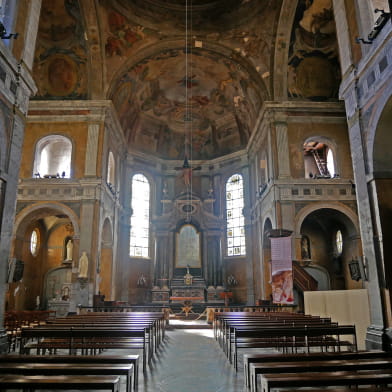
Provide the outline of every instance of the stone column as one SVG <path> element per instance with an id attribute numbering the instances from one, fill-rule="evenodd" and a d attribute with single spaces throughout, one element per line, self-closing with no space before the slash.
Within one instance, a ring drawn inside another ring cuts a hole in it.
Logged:
<path id="1" fill-rule="evenodd" d="M 254 274 L 253 267 L 252 259 L 251 230 L 250 201 L 250 196 L 248 191 L 250 188 L 250 184 L 249 167 L 245 166 L 242 170 L 243 177 L 244 193 L 244 214 L 245 228 L 246 250 L 246 273 L 247 285 L 246 283 L 247 291 L 247 305 L 254 305 L 255 301 L 255 297 L 253 279 Z"/>
<path id="2" fill-rule="evenodd" d="M 7 337 L 6 332 L 3 328 L 4 322 L 4 315 L 3 311 L 5 302 L 5 294 L 7 290 L 7 284 L 8 262 L 12 235 L 13 223 L 15 214 L 17 187 L 17 183 L 19 172 L 21 152 L 24 129 L 24 125 L 23 121 L 16 112 L 14 119 L 13 128 L 11 132 L 12 138 L 10 142 L 9 165 L 6 180 L 2 180 L 3 205 L 2 206 L 1 224 L 0 258 L 1 262 L 0 275 L 0 300 L 2 305 L 0 313 L 0 352 L 7 352 Z"/>
<path id="3" fill-rule="evenodd" d="M 366 181 L 369 176 L 367 165 L 367 152 L 363 124 L 362 109 L 359 108 L 359 98 L 357 95 L 357 76 L 355 70 L 343 81 L 340 94 L 345 99 L 346 110 L 348 121 L 350 144 L 358 208 L 358 215 L 359 219 L 363 252 L 367 269 L 368 281 L 367 286 L 370 305 L 370 312 L 371 324 L 368 328 L 366 338 L 366 347 L 369 349 L 380 349 L 384 348 L 387 340 L 387 333 L 384 322 L 384 314 L 387 310 L 383 298 L 382 292 L 385 285 L 384 268 L 382 264 L 382 257 L 380 253 L 380 244 L 378 240 L 378 235 L 377 223 L 378 219 L 377 200 L 375 185 L 372 180 Z"/>
<path id="4" fill-rule="evenodd" d="M 286 178 L 290 178 L 290 166 L 288 142 L 288 138 L 287 123 L 285 122 L 275 122 L 276 138 L 277 157 L 278 173 L 278 179 Z"/>

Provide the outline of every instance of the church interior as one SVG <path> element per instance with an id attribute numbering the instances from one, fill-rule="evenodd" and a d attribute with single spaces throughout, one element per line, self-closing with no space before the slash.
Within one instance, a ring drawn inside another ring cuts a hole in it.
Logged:
<path id="1" fill-rule="evenodd" d="M 364 348 L 390 350 L 392 346 L 391 284 L 392 220 L 392 30 L 389 0 L 0 0 L 0 273 L 0 351 L 7 351 L 7 337 L 4 322 L 7 311 L 54 310 L 60 315 L 75 314 L 83 306 L 165 307 L 176 313 L 184 300 L 200 314 L 210 307 L 280 307 L 302 313 L 325 314 L 362 327 L 360 346 Z"/>

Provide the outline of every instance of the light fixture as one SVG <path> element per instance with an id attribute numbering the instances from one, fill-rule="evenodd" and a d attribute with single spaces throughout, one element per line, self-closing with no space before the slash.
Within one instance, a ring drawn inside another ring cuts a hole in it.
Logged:
<path id="1" fill-rule="evenodd" d="M 366 39 L 357 37 L 356 40 L 357 43 L 370 44 L 374 41 L 382 29 L 383 27 L 390 18 L 391 14 L 390 12 L 386 12 L 383 10 L 379 9 L 375 9 L 374 13 L 378 13 L 381 12 L 381 14 L 377 19 L 371 31 L 368 35 L 367 40 Z"/>

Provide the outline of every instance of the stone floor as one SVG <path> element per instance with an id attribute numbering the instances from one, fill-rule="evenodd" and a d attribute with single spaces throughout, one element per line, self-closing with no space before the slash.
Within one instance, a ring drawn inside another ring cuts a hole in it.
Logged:
<path id="1" fill-rule="evenodd" d="M 204 322 L 178 322 L 171 320 L 165 339 L 153 362 L 145 374 L 140 374 L 138 391 L 143 392 L 236 392 L 244 390 L 243 368 L 241 361 L 237 374 L 213 337 L 213 330 Z"/>
<path id="2" fill-rule="evenodd" d="M 248 391 L 244 387 L 244 380 L 242 354 L 238 359 L 238 372 L 236 372 L 225 356 L 218 343 L 214 338 L 212 327 L 203 320 L 181 320 L 171 319 L 167 329 L 165 338 L 144 374 L 140 363 L 138 392 L 239 392 Z M 103 354 L 126 354 L 124 350 L 108 350 Z M 125 392 L 124 378 L 121 382 L 121 392 Z M 135 350 L 129 353 L 136 353 Z M 9 390 L 7 392 L 17 392 Z"/>

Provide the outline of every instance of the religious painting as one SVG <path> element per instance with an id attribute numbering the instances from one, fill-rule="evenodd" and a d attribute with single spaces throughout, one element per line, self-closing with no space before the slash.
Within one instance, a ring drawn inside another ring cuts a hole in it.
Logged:
<path id="1" fill-rule="evenodd" d="M 180 49 L 169 49 L 153 55 L 131 66 L 121 75 L 111 95 L 118 113 L 122 126 L 133 134 L 131 140 L 139 149 L 147 153 L 153 153 L 163 158 L 182 159 L 184 155 L 185 143 L 187 148 L 191 149 L 194 160 L 212 159 L 222 153 L 230 153 L 245 146 L 250 136 L 250 125 L 255 120 L 261 100 L 256 93 L 257 89 L 252 83 L 248 74 L 231 60 L 202 49 L 189 54 Z M 130 115 L 130 108 L 133 104 L 138 110 L 138 119 Z M 188 138 L 184 137 L 185 129 L 193 129 Z M 192 73 L 187 72 L 188 61 L 192 66 Z M 127 91 L 123 90 L 124 81 L 128 82 Z M 125 94 L 127 100 L 120 99 Z"/>
<path id="2" fill-rule="evenodd" d="M 200 238 L 200 234 L 194 226 L 190 224 L 187 224 L 182 226 L 176 234 L 176 259 L 175 268 L 201 268 L 201 259 Z"/>
<path id="3" fill-rule="evenodd" d="M 50 59 L 48 66 L 48 90 L 51 95 L 62 96 L 71 94 L 74 90 L 78 81 L 78 77 L 77 64 L 70 58 L 67 56 L 57 55 Z"/>

